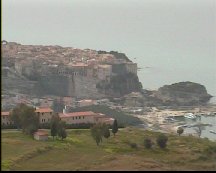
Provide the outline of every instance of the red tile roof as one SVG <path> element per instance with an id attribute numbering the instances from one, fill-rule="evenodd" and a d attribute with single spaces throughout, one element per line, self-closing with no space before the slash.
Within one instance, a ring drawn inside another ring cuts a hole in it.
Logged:
<path id="1" fill-rule="evenodd" d="M 50 108 L 38 108 L 40 109 L 36 109 L 35 112 L 45 113 L 49 112 L 47 113 L 52 112 L 54 111 Z"/>
<path id="2" fill-rule="evenodd" d="M 89 111 L 85 112 L 80 112 L 66 113 L 62 114 L 62 113 L 58 115 L 61 117 L 69 117 L 84 116 L 96 116 L 97 114 L 93 112 Z"/>
<path id="3" fill-rule="evenodd" d="M 9 113 L 11 112 L 1 112 L 1 116 L 9 116 Z"/>
<path id="4" fill-rule="evenodd" d="M 72 67 L 87 67 L 89 65 L 82 63 L 75 63 L 77 64 L 73 64 Z"/>
<path id="5" fill-rule="evenodd" d="M 48 136 L 48 133 L 45 131 L 38 130 L 38 131 L 34 133 L 34 135 L 43 136 Z"/>

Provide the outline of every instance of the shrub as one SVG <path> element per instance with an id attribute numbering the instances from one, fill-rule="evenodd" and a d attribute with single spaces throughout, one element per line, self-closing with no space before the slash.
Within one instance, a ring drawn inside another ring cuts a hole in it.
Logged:
<path id="1" fill-rule="evenodd" d="M 144 145 L 146 149 L 147 147 L 147 149 L 151 148 L 153 143 L 152 143 L 151 139 L 147 138 L 145 139 L 144 140 Z"/>
<path id="2" fill-rule="evenodd" d="M 184 131 L 185 130 L 181 127 L 180 126 L 177 130 L 177 132 L 179 135 L 180 136 Z"/>
<path id="3" fill-rule="evenodd" d="M 160 134 L 157 138 L 157 143 L 160 148 L 166 148 L 166 144 L 168 140 L 168 137 L 163 134 Z"/>
<path id="4" fill-rule="evenodd" d="M 131 148 L 133 148 L 137 149 L 138 147 L 136 143 L 130 143 Z"/>
<path id="5" fill-rule="evenodd" d="M 212 146 L 208 146 L 204 151 L 205 153 L 210 154 L 216 154 L 216 145 L 210 145 Z"/>

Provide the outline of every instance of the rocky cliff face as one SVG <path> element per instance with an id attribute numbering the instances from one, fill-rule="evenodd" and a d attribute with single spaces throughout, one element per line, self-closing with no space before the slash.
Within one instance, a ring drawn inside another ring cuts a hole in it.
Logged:
<path id="1" fill-rule="evenodd" d="M 97 88 L 96 87 L 97 80 L 95 79 L 82 76 L 63 76 L 53 75 L 51 76 L 44 76 L 40 77 L 39 84 L 41 89 L 43 90 L 44 94 L 56 95 L 61 96 L 69 96 L 79 98 L 81 99 L 86 98 L 98 99 L 104 97 L 104 94 L 99 93 Z"/>
<path id="2" fill-rule="evenodd" d="M 111 77 L 111 78 L 110 82 L 102 81 L 98 82 L 96 86 L 99 90 L 100 93 L 103 93 L 107 95 L 107 96 L 116 97 L 120 97 L 126 94 L 128 94 L 132 92 L 140 92 L 142 88 L 142 85 L 140 81 L 139 83 L 139 79 L 137 75 L 130 73 L 125 73 L 127 74 L 118 75 Z"/>
<path id="3" fill-rule="evenodd" d="M 171 85 L 166 85 L 158 89 L 159 90 L 155 93 L 155 97 L 161 100 L 163 104 L 168 105 L 194 105 L 205 104 L 209 101 L 212 96 L 208 94 L 206 88 L 202 85 L 197 83 L 189 82 L 178 82 L 180 83 L 175 83 Z"/>

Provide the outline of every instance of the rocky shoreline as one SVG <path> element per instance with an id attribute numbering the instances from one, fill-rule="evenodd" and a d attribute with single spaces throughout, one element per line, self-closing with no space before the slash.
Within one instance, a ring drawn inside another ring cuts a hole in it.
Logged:
<path id="1" fill-rule="evenodd" d="M 140 114 L 134 114 L 133 116 L 137 117 L 141 120 L 146 124 L 145 128 L 149 130 L 158 131 L 165 133 L 171 133 L 176 134 L 177 128 L 182 124 L 178 121 L 167 121 L 167 118 L 170 117 L 176 118 L 177 117 L 183 117 L 185 113 L 192 113 L 196 115 L 200 115 L 208 117 L 209 116 L 216 116 L 209 113 L 216 113 L 216 105 L 206 105 L 208 106 L 196 107 L 192 106 L 192 107 L 186 109 L 184 108 L 178 110 L 170 109 L 159 109 L 155 107 L 151 107 L 152 111 Z M 182 135 L 189 135 L 198 136 L 197 133 L 185 133 Z"/>

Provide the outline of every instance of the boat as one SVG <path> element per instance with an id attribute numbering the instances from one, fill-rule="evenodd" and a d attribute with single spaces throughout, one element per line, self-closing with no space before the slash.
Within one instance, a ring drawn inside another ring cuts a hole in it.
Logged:
<path id="1" fill-rule="evenodd" d="M 187 113 L 183 116 L 186 118 L 191 119 L 195 119 L 197 117 L 192 113 Z"/>
<path id="2" fill-rule="evenodd" d="M 176 127 L 178 128 L 181 127 L 184 128 L 189 126 L 186 124 L 182 125 Z"/>
<path id="3" fill-rule="evenodd" d="M 196 126 L 196 124 L 190 124 L 186 127 L 190 128 Z"/>
<path id="4" fill-rule="evenodd" d="M 177 121 L 175 119 L 170 117 L 166 117 L 165 120 L 170 121 Z"/>
<path id="5" fill-rule="evenodd" d="M 216 134 L 216 131 L 210 130 L 208 131 L 211 133 Z"/>

